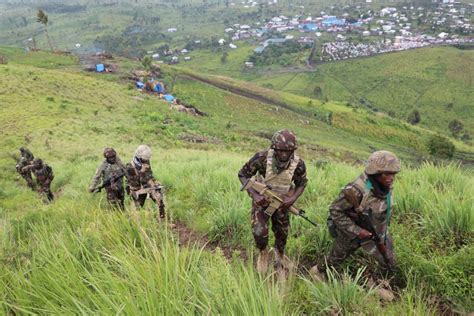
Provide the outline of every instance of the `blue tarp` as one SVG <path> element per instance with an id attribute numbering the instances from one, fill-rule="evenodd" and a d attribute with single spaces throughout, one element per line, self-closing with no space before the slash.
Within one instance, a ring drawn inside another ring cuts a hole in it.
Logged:
<path id="1" fill-rule="evenodd" d="M 137 81 L 136 83 L 136 87 L 140 89 L 143 89 L 145 85 L 144 84 L 143 82 Z"/>
<path id="2" fill-rule="evenodd" d="M 154 88 L 154 92 L 160 93 L 164 93 L 164 91 L 163 86 L 159 83 L 157 83 Z"/>
<path id="3" fill-rule="evenodd" d="M 96 64 L 96 72 L 104 72 L 105 70 L 105 65 L 103 64 Z"/>
<path id="4" fill-rule="evenodd" d="M 302 28 L 304 29 L 302 30 L 309 31 L 316 31 L 317 29 L 317 25 L 312 23 L 306 23 L 308 24 L 304 24 Z"/>
<path id="5" fill-rule="evenodd" d="M 169 102 L 172 102 L 175 98 L 171 95 L 167 94 L 163 96 L 163 100 L 164 99 Z"/>

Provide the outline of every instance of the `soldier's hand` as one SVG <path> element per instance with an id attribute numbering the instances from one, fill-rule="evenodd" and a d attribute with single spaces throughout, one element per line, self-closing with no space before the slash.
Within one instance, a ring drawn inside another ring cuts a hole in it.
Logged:
<path id="1" fill-rule="evenodd" d="M 94 193 L 96 189 L 92 187 L 91 187 L 88 189 L 89 193 Z"/>
<path id="2" fill-rule="evenodd" d="M 287 195 L 283 196 L 283 200 L 280 206 L 280 209 L 283 210 L 290 208 L 295 202 L 295 200 L 293 196 L 285 196 Z"/>
<path id="3" fill-rule="evenodd" d="M 265 207 L 269 205 L 269 201 L 262 195 L 258 194 L 253 194 L 253 200 L 256 205 L 263 207 Z"/>
<path id="4" fill-rule="evenodd" d="M 361 230 L 358 235 L 358 238 L 361 239 L 368 239 L 372 238 L 372 234 L 367 230 L 365 229 L 361 229 Z"/>

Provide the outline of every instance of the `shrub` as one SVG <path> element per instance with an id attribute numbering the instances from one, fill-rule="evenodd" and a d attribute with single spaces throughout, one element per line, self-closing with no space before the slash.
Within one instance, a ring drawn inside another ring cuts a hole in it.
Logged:
<path id="1" fill-rule="evenodd" d="M 455 147 L 453 143 L 448 139 L 442 136 L 438 135 L 435 135 L 430 137 L 427 144 L 430 154 L 437 157 L 442 158 L 452 158 L 454 154 L 455 150 Z"/>
<path id="2" fill-rule="evenodd" d="M 421 121 L 420 112 L 419 114 L 418 110 L 414 110 L 408 115 L 407 120 L 410 124 L 414 125 L 420 122 Z"/>
<path id="3" fill-rule="evenodd" d="M 453 136 L 457 138 L 464 128 L 464 124 L 459 120 L 455 119 L 448 124 L 448 127 L 451 132 Z"/>

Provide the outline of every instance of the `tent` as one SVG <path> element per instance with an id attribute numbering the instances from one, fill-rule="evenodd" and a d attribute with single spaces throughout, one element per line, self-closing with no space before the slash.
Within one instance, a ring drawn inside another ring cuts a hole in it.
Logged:
<path id="1" fill-rule="evenodd" d="M 142 82 L 138 81 L 136 83 L 136 87 L 139 89 L 143 89 L 145 86 L 146 85 Z"/>
<path id="2" fill-rule="evenodd" d="M 103 64 L 96 64 L 96 72 L 104 72 L 105 70 L 105 65 Z"/>
<path id="3" fill-rule="evenodd" d="M 163 100 L 164 99 L 168 102 L 173 102 L 174 98 L 175 99 L 172 95 L 167 94 L 163 96 Z"/>

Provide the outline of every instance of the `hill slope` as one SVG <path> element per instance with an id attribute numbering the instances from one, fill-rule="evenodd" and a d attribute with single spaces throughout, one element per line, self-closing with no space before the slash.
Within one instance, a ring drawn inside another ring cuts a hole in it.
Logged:
<path id="1" fill-rule="evenodd" d="M 372 115 L 332 104 L 314 108 L 302 99 L 222 78 L 220 82 L 288 103 L 288 109 L 237 95 L 198 81 L 184 78 L 190 74 L 168 69 L 165 76 L 173 82 L 173 93 L 208 113 L 209 117 L 193 117 L 170 109 L 166 103 L 128 88 L 119 77 L 79 73 L 72 58 L 55 69 L 45 69 L 43 56 L 32 54 L 27 65 L 13 61 L 0 67 L 0 80 L 6 84 L 0 88 L 0 144 L 5 150 L 0 157 L 0 261 L 0 300 L 3 313 L 127 313 L 194 314 L 198 313 L 276 315 L 325 313 L 329 312 L 396 315 L 437 313 L 443 305 L 466 311 L 472 310 L 471 287 L 474 218 L 472 214 L 474 179 L 472 171 L 454 166 L 436 167 L 427 163 L 413 170 L 405 166 L 396 187 L 396 203 L 391 230 L 396 242 L 401 279 L 409 283 L 398 301 L 382 304 L 375 294 L 364 286 L 365 278 L 344 276 L 344 282 L 314 283 L 304 271 L 308 263 L 318 262 L 328 250 L 331 240 L 323 224 L 316 229 L 297 218 L 293 218 L 288 249 L 289 256 L 296 261 L 301 257 L 300 270 L 283 285 L 255 274 L 253 267 L 253 251 L 248 212 L 250 202 L 246 194 L 240 192 L 236 174 L 241 165 L 256 151 L 268 146 L 268 136 L 276 129 L 289 126 L 296 129 L 302 143 L 300 153 L 307 163 L 310 182 L 298 205 L 306 209 L 313 220 L 324 223 L 328 206 L 341 187 L 361 172 L 361 167 L 332 161 L 315 161 L 321 157 L 332 158 L 348 153 L 357 157 L 367 156 L 370 145 L 381 144 L 382 137 L 359 137 L 357 126 L 362 130 L 371 124 L 390 124 L 368 122 Z M 151 204 L 142 212 L 131 212 L 129 200 L 124 214 L 107 211 L 103 195 L 89 195 L 86 189 L 94 170 L 100 162 L 102 147 L 113 146 L 125 162 L 129 160 L 136 146 L 141 143 L 150 144 L 154 151 L 152 162 L 154 172 L 167 188 L 166 202 L 170 221 L 185 223 L 189 228 L 205 233 L 209 241 L 248 253 L 250 260 L 242 261 L 238 252 L 228 259 L 216 249 L 214 253 L 178 242 L 174 231 L 163 223 L 156 223 Z M 54 168 L 53 190 L 57 198 L 53 204 L 46 205 L 17 178 L 11 154 L 24 144 Z M 353 132 L 307 116 L 321 111 L 333 111 L 341 124 L 353 124 Z M 346 266 L 372 265 L 369 257 L 359 252 Z M 196 136 L 204 137 L 205 143 L 191 143 L 186 140 Z M 408 129 L 400 135 L 417 135 L 412 129 Z M 398 131 L 400 124 L 394 120 L 393 129 Z M 310 119 L 311 125 L 300 122 Z"/>

